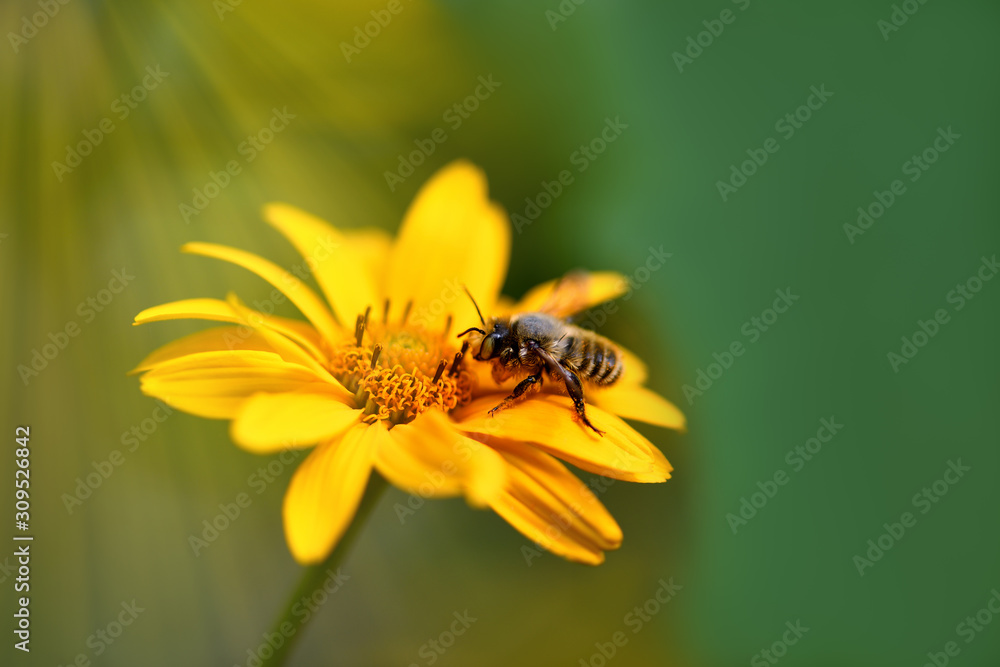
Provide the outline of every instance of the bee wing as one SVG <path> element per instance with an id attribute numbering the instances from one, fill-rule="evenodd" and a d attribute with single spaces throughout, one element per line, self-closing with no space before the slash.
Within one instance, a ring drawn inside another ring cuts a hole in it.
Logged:
<path id="1" fill-rule="evenodd" d="M 621 274 L 610 272 L 591 273 L 583 271 L 575 271 L 567 274 L 553 283 L 548 283 L 532 290 L 522 302 L 539 301 L 546 288 L 550 291 L 539 306 L 524 310 L 537 310 L 564 319 L 595 305 L 618 297 L 626 291 L 627 283 Z"/>

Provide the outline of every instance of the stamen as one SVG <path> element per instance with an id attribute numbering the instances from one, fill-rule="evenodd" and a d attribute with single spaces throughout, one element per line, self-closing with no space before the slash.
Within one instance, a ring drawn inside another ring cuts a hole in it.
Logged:
<path id="1" fill-rule="evenodd" d="M 406 303 L 406 305 L 402 317 L 401 323 L 405 325 L 406 323 L 413 305 L 413 301 L 411 300 Z"/>
<path id="2" fill-rule="evenodd" d="M 455 376 L 458 372 L 459 366 L 465 353 L 466 353 L 469 347 L 469 341 L 464 341 L 460 351 L 456 353 L 451 367 L 449 371 L 449 376 Z"/>
<path id="3" fill-rule="evenodd" d="M 369 316 L 371 312 L 371 305 L 367 305 L 364 315 L 363 322 L 366 329 L 367 327 Z"/>
<path id="4" fill-rule="evenodd" d="M 446 320 L 446 324 L 444 329 L 443 336 L 447 337 L 452 325 L 453 321 L 453 314 L 449 313 Z"/>
<path id="5" fill-rule="evenodd" d="M 388 318 L 390 305 L 390 300 L 387 298 L 384 303 L 383 312 L 383 324 L 386 324 L 388 322 Z"/>
<path id="6" fill-rule="evenodd" d="M 464 345 L 461 352 L 457 352 L 448 338 L 417 325 L 381 324 L 372 322 L 373 329 L 366 334 L 372 309 L 368 309 L 357 317 L 354 337 L 346 336 L 342 344 L 332 347 L 328 369 L 354 397 L 353 404 L 363 411 L 362 420 L 366 423 L 384 422 L 386 428 L 411 422 L 420 414 L 430 409 L 441 409 L 448 412 L 469 403 L 475 386 L 475 378 L 463 361 L 470 344 Z"/>
<path id="7" fill-rule="evenodd" d="M 360 314 L 357 316 L 355 334 L 356 346 L 361 348 L 363 340 L 365 325 L 365 319 L 363 315 Z"/>

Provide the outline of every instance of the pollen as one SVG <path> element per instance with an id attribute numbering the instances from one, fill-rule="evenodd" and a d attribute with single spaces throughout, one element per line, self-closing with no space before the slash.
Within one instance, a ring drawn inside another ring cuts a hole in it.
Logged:
<path id="1" fill-rule="evenodd" d="M 394 323 L 369 322 L 367 313 L 358 317 L 354 337 L 333 348 L 330 355 L 329 370 L 348 390 L 354 393 L 356 405 L 364 411 L 362 420 L 367 423 L 387 420 L 389 427 L 413 421 L 418 415 L 432 408 L 439 408 L 448 412 L 469 403 L 474 386 L 474 375 L 466 367 L 465 348 L 460 350 L 448 341 L 448 330 L 436 332 L 430 331 L 418 324 Z"/>

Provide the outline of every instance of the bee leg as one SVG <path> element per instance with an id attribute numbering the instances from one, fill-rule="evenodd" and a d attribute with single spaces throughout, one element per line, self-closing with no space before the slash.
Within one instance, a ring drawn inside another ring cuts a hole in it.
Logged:
<path id="1" fill-rule="evenodd" d="M 512 376 L 512 372 L 501 363 L 495 362 L 491 372 L 494 382 L 498 385 L 500 385 Z"/>
<path id="2" fill-rule="evenodd" d="M 490 416 L 495 416 L 495 413 L 509 407 L 520 398 L 527 393 L 537 391 L 541 386 L 541 372 L 527 377 L 516 385 L 512 393 L 508 396 L 498 405 L 489 411 Z"/>
<path id="3" fill-rule="evenodd" d="M 551 354 L 532 341 L 528 341 L 528 347 L 542 359 L 551 376 L 561 378 L 564 382 L 567 392 L 572 400 L 580 421 L 603 438 L 605 432 L 595 427 L 586 416 L 582 385 L 579 378 L 575 373 L 564 366 Z"/>
<path id="4" fill-rule="evenodd" d="M 603 436 L 605 432 L 595 427 L 586 416 L 585 409 L 585 402 L 581 383 L 577 375 L 568 369 L 561 367 L 562 375 L 565 380 L 566 389 L 573 402 L 576 412 L 582 423 L 597 433 L 598 435 Z"/>

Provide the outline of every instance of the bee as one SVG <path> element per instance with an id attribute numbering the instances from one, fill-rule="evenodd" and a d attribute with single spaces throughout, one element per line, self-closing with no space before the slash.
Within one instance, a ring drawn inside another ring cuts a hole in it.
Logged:
<path id="1" fill-rule="evenodd" d="M 482 338 L 474 355 L 475 360 L 492 362 L 492 377 L 499 384 L 512 377 L 523 377 L 508 397 L 488 412 L 492 416 L 541 389 L 544 375 L 561 384 L 573 402 L 578 417 L 583 424 L 602 436 L 604 432 L 595 427 L 586 416 L 584 385 L 604 387 L 614 384 L 624 373 L 623 352 L 610 340 L 593 332 L 570 323 L 569 318 L 593 302 L 587 298 L 587 274 L 571 273 L 559 280 L 547 300 L 538 311 L 484 319 L 474 298 L 466 291 L 475 306 L 483 328 L 471 327 L 457 336 L 462 337 L 475 332 Z"/>

